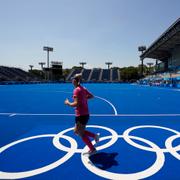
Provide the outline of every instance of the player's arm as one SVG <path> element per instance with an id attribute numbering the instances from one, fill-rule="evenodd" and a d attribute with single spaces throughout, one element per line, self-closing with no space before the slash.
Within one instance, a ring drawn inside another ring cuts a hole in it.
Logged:
<path id="1" fill-rule="evenodd" d="M 77 107 L 78 105 L 78 98 L 76 97 L 74 97 L 74 101 L 72 102 L 70 102 L 67 98 L 64 103 L 69 106 L 72 107 Z"/>
<path id="2" fill-rule="evenodd" d="M 86 89 L 86 97 L 87 99 L 91 99 L 94 98 L 94 95 L 91 93 Z"/>
<path id="3" fill-rule="evenodd" d="M 87 95 L 87 99 L 91 99 L 95 97 L 93 96 L 95 95 L 89 94 Z"/>

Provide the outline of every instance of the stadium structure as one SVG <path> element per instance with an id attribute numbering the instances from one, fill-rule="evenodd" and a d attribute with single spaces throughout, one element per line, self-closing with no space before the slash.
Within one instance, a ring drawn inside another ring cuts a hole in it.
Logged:
<path id="1" fill-rule="evenodd" d="M 27 72 L 19 68 L 12 67 L 0 66 L 0 81 L 1 83 L 6 82 L 26 82 L 35 81 L 39 81 L 40 79 L 30 73 Z"/>
<path id="2" fill-rule="evenodd" d="M 3 84 L 15 84 L 34 83 L 38 83 L 59 82 L 71 82 L 71 77 L 72 77 L 77 73 L 82 73 L 82 81 L 85 82 L 120 82 L 120 73 L 119 68 L 114 68 L 104 69 L 100 68 L 86 69 L 82 67 L 74 68 L 70 69 L 68 74 L 65 76 L 63 73 L 62 64 L 59 64 L 59 62 L 54 62 L 54 60 L 51 64 L 53 65 L 49 68 L 44 68 L 41 70 L 34 70 L 32 69 L 27 72 L 19 68 L 0 66 L 0 83 Z"/>
<path id="3" fill-rule="evenodd" d="M 142 54 L 140 55 L 140 59 L 142 63 L 141 68 L 142 68 L 141 73 L 142 77 L 146 74 L 143 74 L 144 61 L 147 57 L 155 60 L 154 72 L 144 78 L 140 79 L 140 84 L 147 84 L 159 86 L 176 87 L 180 87 L 180 17 L 161 35 L 146 49 L 146 46 L 139 47 L 139 51 L 142 51 Z M 0 84 L 25 83 L 44 83 L 53 81 L 54 82 L 70 82 L 72 76 L 77 73 L 82 73 L 82 80 L 85 82 L 121 82 L 121 75 L 120 68 L 110 67 L 113 63 L 107 62 L 108 67 L 107 69 L 97 68 L 88 69 L 84 68 L 85 62 L 81 62 L 82 67 L 73 68 L 68 70 L 65 75 L 63 69 L 62 62 L 58 62 L 54 61 L 51 62 L 51 68 L 49 65 L 49 53 L 48 56 L 48 64 L 47 68 L 42 66 L 46 63 L 39 63 L 43 69 L 35 71 L 32 70 L 32 64 L 30 72 L 23 71 L 22 69 L 11 67 L 0 66 Z"/>
<path id="4" fill-rule="evenodd" d="M 119 82 L 120 80 L 120 73 L 118 68 L 104 69 L 98 68 L 88 69 L 81 68 L 77 69 L 72 69 L 69 75 L 67 76 L 66 80 L 67 82 L 71 81 L 71 77 L 72 77 L 77 73 L 82 73 L 82 81 L 87 82 Z"/>
<path id="5" fill-rule="evenodd" d="M 146 58 L 150 58 L 155 60 L 155 70 L 154 74 L 145 78 L 141 80 L 142 83 L 147 84 L 151 84 L 163 86 L 176 87 L 180 87 L 180 18 L 179 18 L 159 37 L 140 55 L 140 59 L 142 63 L 142 68 L 143 66 L 143 62 Z M 143 74 L 143 69 L 142 71 L 142 76 Z"/>

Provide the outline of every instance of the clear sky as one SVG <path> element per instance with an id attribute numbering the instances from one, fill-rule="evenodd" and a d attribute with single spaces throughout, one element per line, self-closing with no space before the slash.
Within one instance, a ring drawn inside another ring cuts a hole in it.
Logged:
<path id="1" fill-rule="evenodd" d="M 87 62 L 86 68 L 98 67 L 105 68 L 105 62 L 109 61 L 113 62 L 113 66 L 123 67 L 126 66 L 136 66 L 140 63 L 139 58 L 138 46 L 143 45 L 150 46 L 152 42 L 158 38 L 170 25 L 180 17 L 180 0 L 0 0 L 0 65 L 20 67 L 28 71 L 30 63 L 36 68 L 40 68 L 38 62 L 47 61 L 47 55 L 42 46 L 49 46 L 54 48 L 54 52 L 50 53 L 50 61 L 63 61 L 63 68 L 70 68 L 74 65 L 78 66 L 81 61 Z M 146 60 L 145 63 L 150 61 L 155 62 L 151 60 Z"/>

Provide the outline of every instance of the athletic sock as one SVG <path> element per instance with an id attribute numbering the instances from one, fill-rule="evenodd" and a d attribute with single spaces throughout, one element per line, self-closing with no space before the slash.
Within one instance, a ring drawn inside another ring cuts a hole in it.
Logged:
<path id="1" fill-rule="evenodd" d="M 95 149 L 87 135 L 84 135 L 82 138 L 83 142 L 88 146 L 91 151 L 93 151 Z"/>
<path id="2" fill-rule="evenodd" d="M 84 133 L 85 135 L 90 137 L 95 138 L 95 134 L 89 131 L 85 130 Z"/>

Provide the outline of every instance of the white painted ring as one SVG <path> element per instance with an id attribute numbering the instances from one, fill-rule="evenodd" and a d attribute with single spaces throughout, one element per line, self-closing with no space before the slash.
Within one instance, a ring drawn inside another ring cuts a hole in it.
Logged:
<path id="1" fill-rule="evenodd" d="M 173 156 L 179 160 L 180 160 L 180 154 L 177 152 L 180 151 L 180 145 L 176 146 L 176 150 L 172 145 L 172 143 L 175 139 L 180 138 L 180 134 L 179 134 L 172 136 L 167 139 L 165 143 L 166 147 Z"/>
<path id="2" fill-rule="evenodd" d="M 152 166 L 143 171 L 135 173 L 128 174 L 116 173 L 106 171 L 98 168 L 92 163 L 88 157 L 83 155 L 83 152 L 81 155 L 81 159 L 85 167 L 90 171 L 95 174 L 104 178 L 118 180 L 120 179 L 125 180 L 131 180 L 129 179 L 137 180 L 146 178 L 151 176 L 160 170 L 164 164 L 165 159 L 164 154 L 158 146 L 150 141 L 142 138 L 133 136 L 129 136 L 130 138 L 141 141 L 148 144 L 149 145 L 153 148 L 155 153 L 156 153 L 156 160 Z M 104 138 L 99 140 L 102 140 L 113 138 L 110 136 L 106 136 L 108 137 L 102 137 Z M 123 138 L 125 137 L 120 135 L 120 136 L 117 137 Z M 86 145 L 85 150 L 87 150 L 87 146 Z"/>
<path id="3" fill-rule="evenodd" d="M 88 125 L 86 126 L 92 128 L 96 128 L 103 129 L 109 131 L 112 135 L 112 139 L 110 141 L 103 145 L 97 147 L 97 150 L 105 149 L 105 148 L 109 147 L 116 142 L 118 138 L 118 134 L 113 130 L 109 128 L 101 126 L 95 125 Z M 71 127 L 73 128 L 69 128 L 62 131 L 55 136 L 54 135 L 53 142 L 54 146 L 59 149 L 64 151 L 67 152 L 71 149 L 70 148 L 65 146 L 60 143 L 59 138 L 60 137 L 66 133 L 73 130 L 75 128 Z M 75 151 L 76 153 L 80 153 L 84 150 L 82 149 L 76 149 Z M 93 144 L 95 143 L 93 140 Z"/>
<path id="4" fill-rule="evenodd" d="M 58 137 L 63 138 L 69 141 L 71 145 L 71 147 L 67 154 L 58 160 L 50 164 L 43 167 L 32 170 L 20 172 L 4 172 L 0 171 L 0 179 L 16 179 L 29 177 L 43 173 L 53 169 L 57 167 L 65 162 L 71 157 L 72 157 L 74 153 L 74 149 L 77 149 L 77 144 L 75 140 L 73 138 L 63 135 Z M 1 153 L 11 147 L 15 145 L 29 140 L 46 137 L 53 137 L 56 135 L 54 134 L 44 134 L 46 135 L 41 135 L 33 136 L 25 138 L 15 141 L 0 148 L 0 153 Z"/>
<path id="5" fill-rule="evenodd" d="M 136 129 L 143 128 L 155 128 L 162 129 L 172 132 L 176 134 L 180 134 L 178 131 L 165 127 L 160 126 L 148 125 L 144 125 L 140 126 L 135 126 L 128 129 L 124 131 L 123 135 L 125 140 L 127 141 L 125 142 L 127 142 L 133 146 L 134 146 L 140 149 L 153 152 L 154 150 L 150 147 L 144 146 L 135 142 L 131 140 L 129 136 L 130 132 L 131 132 Z M 169 152 L 169 149 L 167 148 L 162 148 L 161 150 L 164 152 Z M 179 148 L 177 147 L 173 147 L 176 152 Z"/>

